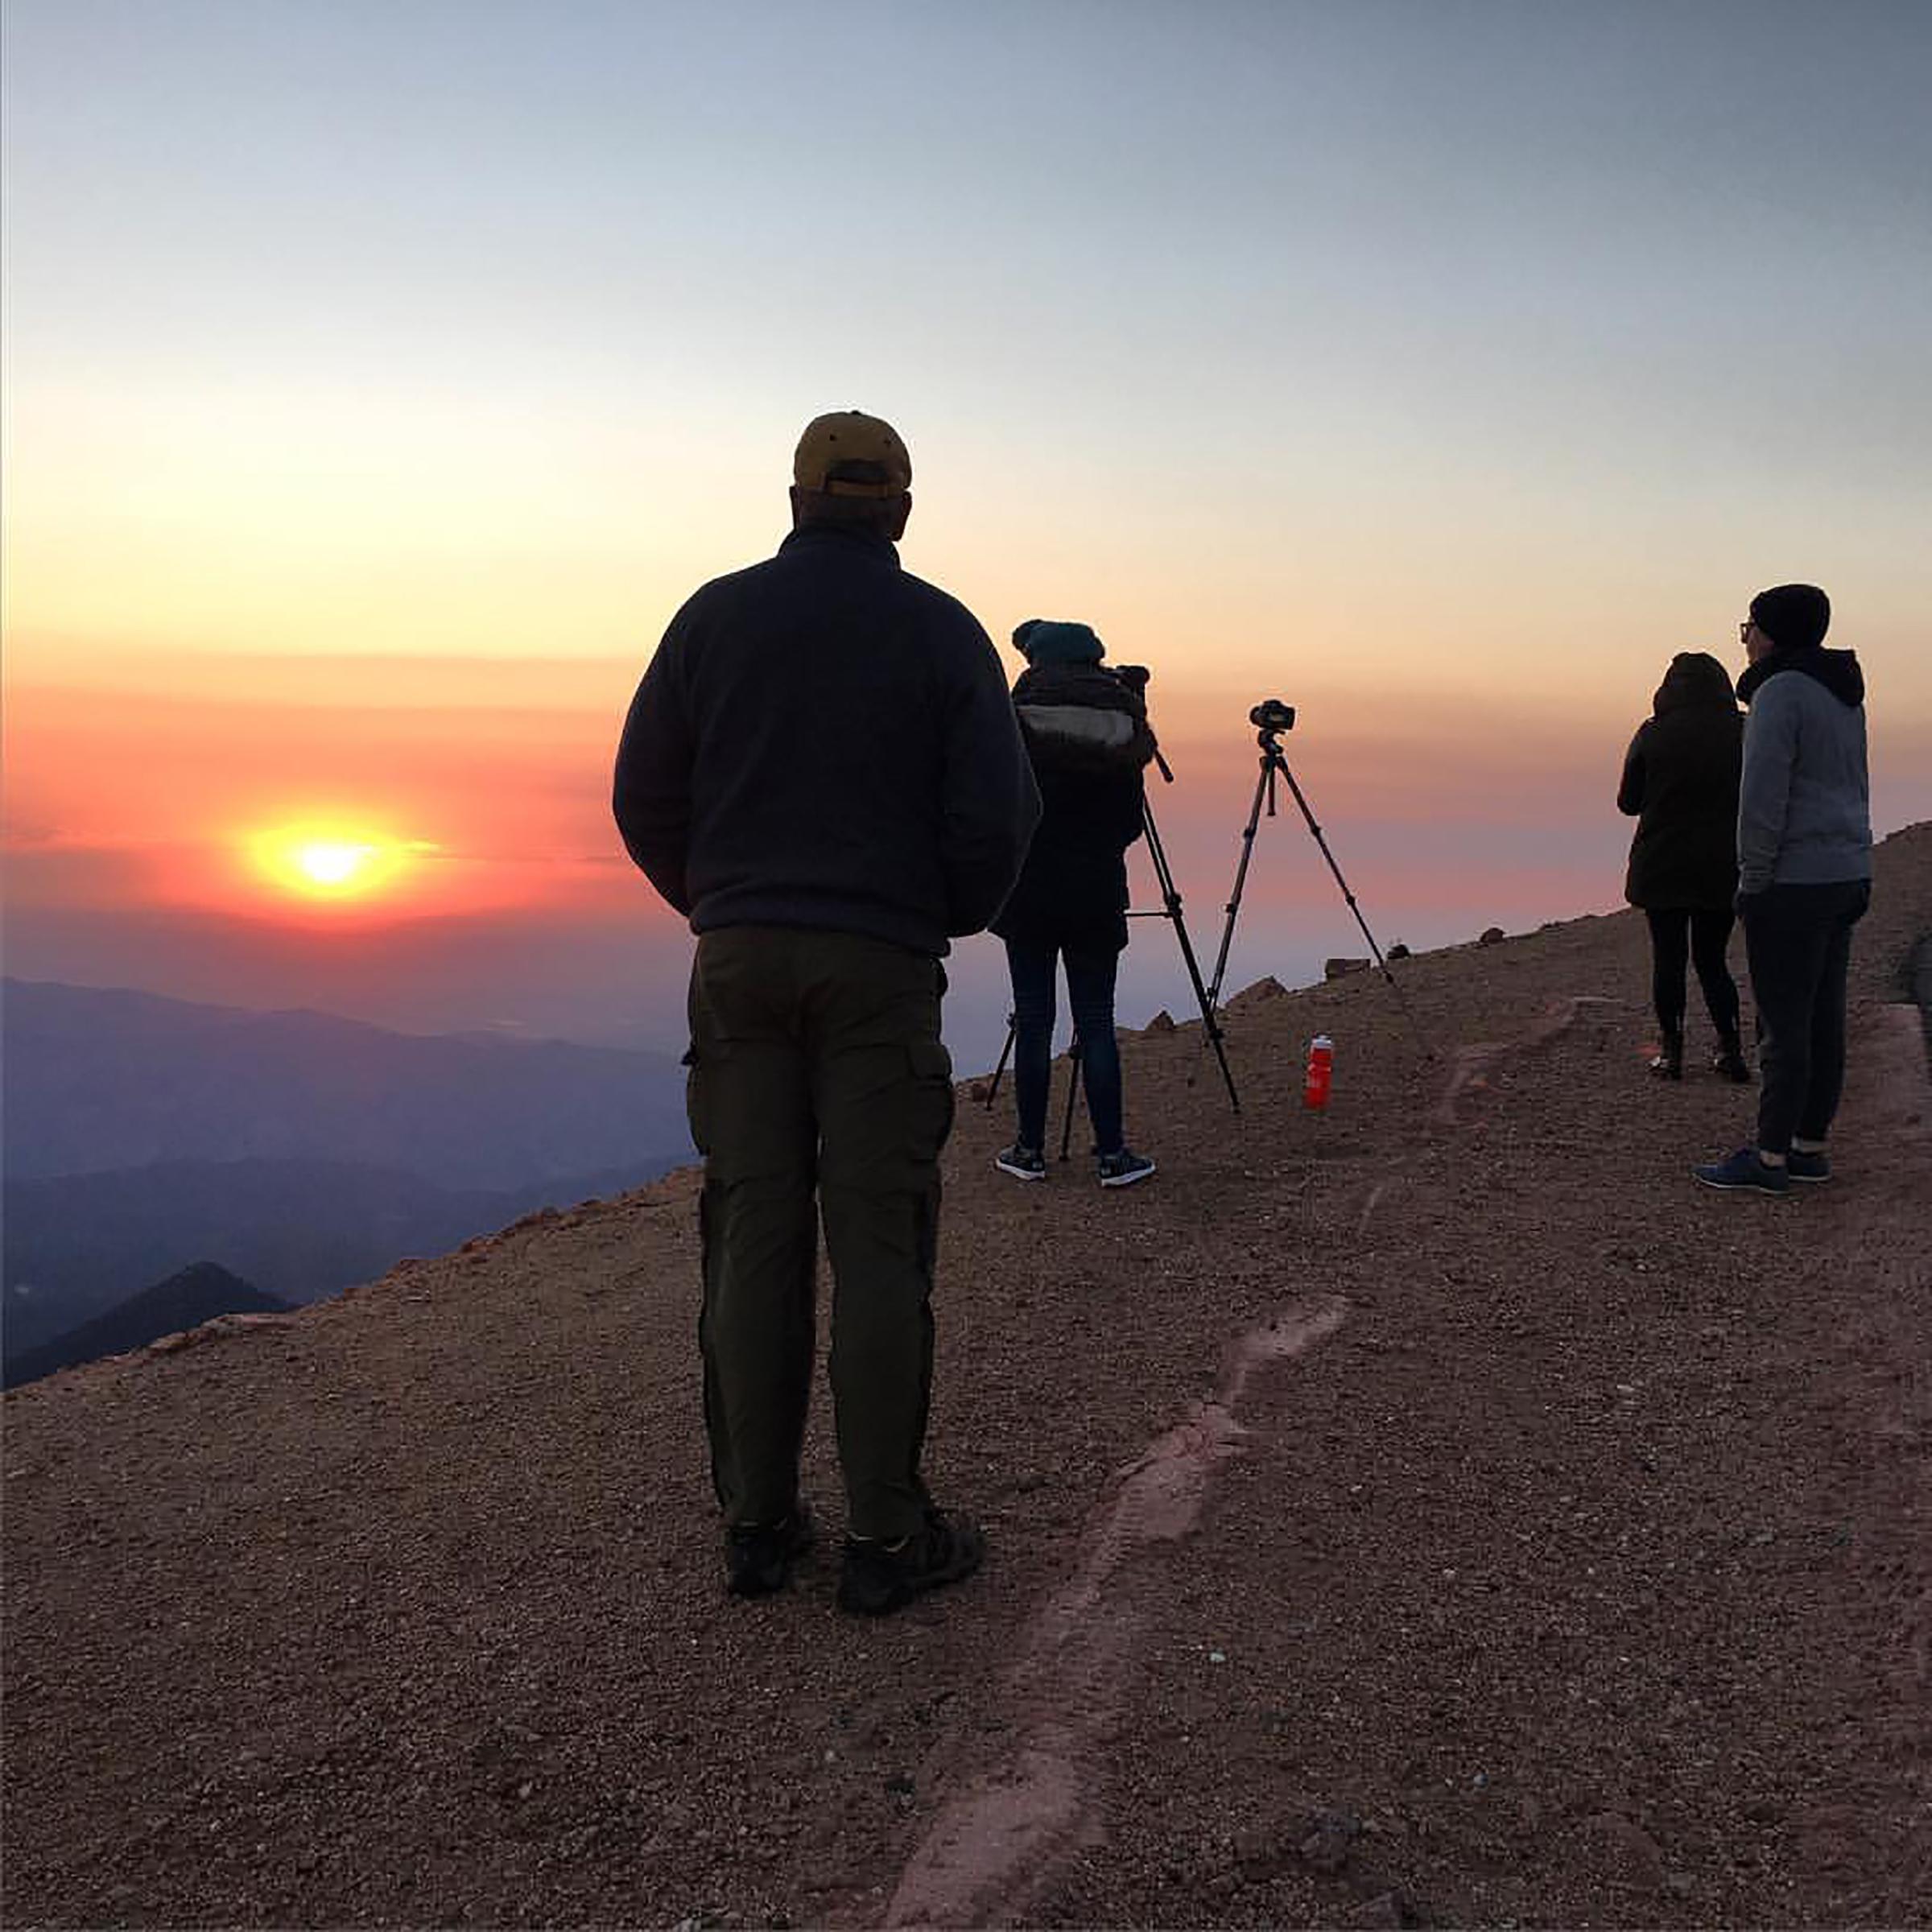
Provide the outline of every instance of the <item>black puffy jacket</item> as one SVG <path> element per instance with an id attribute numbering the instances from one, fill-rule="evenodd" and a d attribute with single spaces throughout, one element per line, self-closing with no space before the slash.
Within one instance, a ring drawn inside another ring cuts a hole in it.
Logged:
<path id="1" fill-rule="evenodd" d="M 1626 756 L 1617 800 L 1619 811 L 1639 819 L 1631 848 L 1625 891 L 1631 904 L 1652 910 L 1731 907 L 1737 886 L 1736 831 L 1744 724 L 1730 678 L 1719 661 L 1706 653 L 1681 653 L 1674 657 L 1653 700 L 1653 715 L 1637 731 Z"/>

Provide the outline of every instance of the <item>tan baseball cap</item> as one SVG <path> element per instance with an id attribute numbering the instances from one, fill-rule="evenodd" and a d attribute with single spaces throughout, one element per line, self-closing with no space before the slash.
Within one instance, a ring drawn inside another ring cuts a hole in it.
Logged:
<path id="1" fill-rule="evenodd" d="M 822 414 L 807 425 L 796 448 L 794 469 L 794 484 L 801 489 L 836 495 L 887 499 L 908 491 L 911 480 L 910 458 L 898 434 L 885 421 L 854 410 Z"/>

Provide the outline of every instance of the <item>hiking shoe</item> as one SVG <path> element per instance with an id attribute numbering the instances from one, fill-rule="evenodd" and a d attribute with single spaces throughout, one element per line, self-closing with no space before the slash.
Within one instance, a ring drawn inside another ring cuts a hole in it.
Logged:
<path id="1" fill-rule="evenodd" d="M 809 1550 L 814 1540 L 814 1529 L 808 1509 L 801 1500 L 791 1514 L 777 1524 L 765 1525 L 732 1525 L 725 1534 L 726 1589 L 730 1596 L 749 1598 L 773 1594 L 783 1588 L 795 1561 Z"/>
<path id="2" fill-rule="evenodd" d="M 1831 1179 L 1832 1169 L 1828 1154 L 1823 1150 L 1808 1151 L 1793 1148 L 1787 1155 L 1786 1170 L 1789 1179 L 1794 1183 L 1821 1183 Z"/>
<path id="3" fill-rule="evenodd" d="M 1725 1191 L 1752 1191 L 1771 1195 L 1783 1195 L 1788 1192 L 1790 1179 L 1785 1167 L 1764 1163 L 1756 1147 L 1740 1148 L 1723 1162 L 1696 1166 L 1693 1170 L 1695 1179 L 1708 1187 Z"/>
<path id="4" fill-rule="evenodd" d="M 1682 1075 L 1681 1055 L 1666 1051 L 1654 1056 L 1649 1063 L 1649 1071 L 1655 1077 L 1672 1081 L 1681 1081 Z"/>
<path id="5" fill-rule="evenodd" d="M 921 1530 L 897 1543 L 847 1538 L 837 1598 L 840 1608 L 858 1615 L 880 1616 L 899 1610 L 920 1594 L 967 1578 L 981 1565 L 986 1547 L 983 1532 L 969 1517 L 929 1507 Z"/>
<path id="6" fill-rule="evenodd" d="M 1042 1150 L 1030 1147 L 1017 1141 L 1013 1146 L 1003 1150 L 996 1155 L 994 1164 L 998 1170 L 1023 1181 L 1043 1181 L 1046 1177 L 1046 1163 Z"/>
<path id="7" fill-rule="evenodd" d="M 1752 1079 L 1752 1071 L 1740 1051 L 1735 1048 L 1722 1049 L 1714 1055 L 1711 1063 L 1714 1071 L 1732 1083 L 1741 1084 L 1749 1084 Z"/>
<path id="8" fill-rule="evenodd" d="M 1104 1187 L 1121 1187 L 1130 1186 L 1154 1174 L 1157 1170 L 1154 1161 L 1125 1147 L 1116 1153 L 1098 1156 L 1099 1183 Z"/>

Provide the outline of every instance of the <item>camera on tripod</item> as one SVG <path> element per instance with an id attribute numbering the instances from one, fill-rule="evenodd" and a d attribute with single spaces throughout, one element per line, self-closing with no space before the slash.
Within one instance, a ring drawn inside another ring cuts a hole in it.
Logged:
<path id="1" fill-rule="evenodd" d="M 1100 667 L 1127 689 L 1144 698 L 1151 673 L 1149 667 L 1136 664 L 1124 664 L 1117 666 L 1104 666 Z"/>
<path id="2" fill-rule="evenodd" d="M 1263 732 L 1275 733 L 1289 730 L 1294 727 L 1296 716 L 1295 708 L 1275 699 L 1269 699 L 1253 708 L 1249 714 L 1250 723 Z"/>

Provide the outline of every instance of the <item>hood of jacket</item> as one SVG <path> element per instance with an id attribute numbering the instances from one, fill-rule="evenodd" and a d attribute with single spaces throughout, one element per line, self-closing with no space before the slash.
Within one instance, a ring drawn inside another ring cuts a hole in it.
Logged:
<path id="1" fill-rule="evenodd" d="M 1653 697 L 1653 714 L 1661 716 L 1672 712 L 1707 706 L 1734 709 L 1737 700 L 1730 675 L 1718 658 L 1703 652 L 1686 652 L 1675 654 Z"/>
<path id="2" fill-rule="evenodd" d="M 1861 670 L 1854 651 L 1814 647 L 1798 650 L 1775 649 L 1748 667 L 1740 678 L 1736 687 L 1738 699 L 1748 705 L 1756 691 L 1769 679 L 1786 671 L 1797 671 L 1817 680 L 1847 706 L 1856 707 L 1863 702 L 1866 688 Z"/>

